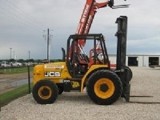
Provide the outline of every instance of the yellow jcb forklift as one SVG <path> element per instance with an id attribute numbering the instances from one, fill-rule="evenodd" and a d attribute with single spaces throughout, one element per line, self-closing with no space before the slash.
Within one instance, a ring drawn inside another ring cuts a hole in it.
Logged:
<path id="1" fill-rule="evenodd" d="M 113 103 L 119 99 L 120 97 L 124 97 L 126 101 L 129 101 L 130 91 L 130 81 L 132 77 L 132 72 L 129 67 L 125 66 L 126 58 L 126 52 L 127 30 L 127 16 L 121 16 L 115 21 L 118 25 L 118 31 L 116 32 L 117 40 L 117 59 L 116 68 L 111 68 L 109 58 L 106 47 L 104 37 L 102 34 L 93 34 L 81 35 L 73 34 L 75 35 L 70 35 L 67 41 L 67 49 L 66 47 L 67 54 L 63 48 L 62 50 L 63 56 L 63 60 L 60 62 L 56 62 L 37 65 L 34 67 L 33 76 L 33 82 L 34 84 L 32 92 L 34 99 L 40 104 L 49 104 L 54 103 L 58 96 L 64 92 L 69 92 L 75 90 L 75 91 L 84 92 L 85 87 L 87 92 L 91 100 L 97 104 L 104 105 L 108 105 Z M 82 49 L 78 44 L 79 40 L 85 40 L 85 45 L 87 47 Z"/>

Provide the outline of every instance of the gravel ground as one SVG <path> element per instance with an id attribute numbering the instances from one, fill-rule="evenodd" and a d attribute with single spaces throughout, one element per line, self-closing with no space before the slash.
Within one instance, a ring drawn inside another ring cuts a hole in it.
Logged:
<path id="1" fill-rule="evenodd" d="M 92 102 L 89 98 L 86 93 L 83 93 L 72 92 L 68 93 L 64 93 L 58 97 L 57 101 L 53 104 L 47 105 L 40 105 L 36 103 L 33 99 L 31 94 L 27 95 L 16 100 L 3 107 L 0 113 L 0 120 L 98 120 L 117 120 L 115 119 L 122 120 L 160 120 L 160 104 L 143 104 L 131 103 L 127 103 L 122 99 L 120 98 L 117 102 L 112 105 L 106 106 L 97 105 Z M 152 102 L 160 102 L 160 69 L 142 68 L 138 68 L 135 67 L 131 68 L 133 71 L 134 76 L 131 82 L 131 95 L 134 96 L 153 96 L 151 97 L 131 97 L 131 101 Z"/>

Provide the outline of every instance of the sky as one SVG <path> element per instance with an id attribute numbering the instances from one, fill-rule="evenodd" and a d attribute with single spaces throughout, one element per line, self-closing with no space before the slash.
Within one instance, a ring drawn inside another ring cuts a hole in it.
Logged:
<path id="1" fill-rule="evenodd" d="M 46 59 L 46 39 L 47 29 L 50 28 L 50 59 L 57 59 L 62 57 L 61 47 L 66 48 L 67 37 L 68 38 L 70 34 L 74 34 L 76 32 L 82 11 L 84 7 L 86 0 L 0 0 L 0 59 L 10 59 L 11 56 L 17 59 L 26 59 L 30 58 L 37 59 Z M 119 16 L 124 15 L 128 17 L 127 54 L 160 55 L 160 6 L 160 0 L 129 0 L 125 1 L 121 0 L 115 0 L 115 5 L 122 4 L 130 4 L 129 8 L 112 9 L 108 7 L 98 9 L 91 28 L 90 33 L 101 33 L 105 36 L 106 40 L 107 49 L 109 54 L 116 54 L 116 39 L 115 34 L 117 30 L 117 24 L 114 23 Z M 106 0 L 96 0 L 102 2 Z"/>

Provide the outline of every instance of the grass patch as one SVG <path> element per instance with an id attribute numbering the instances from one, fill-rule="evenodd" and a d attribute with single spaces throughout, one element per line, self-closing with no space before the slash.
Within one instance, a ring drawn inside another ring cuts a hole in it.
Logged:
<path id="1" fill-rule="evenodd" d="M 0 74 L 15 74 L 28 72 L 28 67 L 12 67 L 10 68 L 1 68 L 0 70 Z M 33 67 L 30 67 L 30 71 L 32 72 L 33 71 Z"/>
<path id="2" fill-rule="evenodd" d="M 14 90 L 9 91 L 0 95 L 0 108 L 5 105 L 12 101 L 13 100 L 17 99 L 18 98 L 27 94 L 28 94 L 28 83 L 27 85 L 23 85 L 19 87 L 14 89 Z"/>

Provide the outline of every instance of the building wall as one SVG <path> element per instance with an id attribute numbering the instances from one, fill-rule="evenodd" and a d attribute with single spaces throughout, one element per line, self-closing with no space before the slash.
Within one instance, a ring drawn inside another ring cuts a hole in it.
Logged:
<path id="1" fill-rule="evenodd" d="M 138 66 L 139 67 L 143 67 L 144 63 L 143 56 L 137 56 Z"/>
<path id="2" fill-rule="evenodd" d="M 126 66 L 128 66 L 128 56 L 126 56 Z"/>
<path id="3" fill-rule="evenodd" d="M 143 56 L 143 67 L 149 67 L 149 56 Z"/>
<path id="4" fill-rule="evenodd" d="M 126 58 L 126 64 L 128 67 L 128 58 L 131 57 L 137 57 L 138 65 L 138 67 L 149 67 L 149 57 L 159 57 L 159 66 L 160 64 L 160 55 L 127 55 Z M 116 64 L 116 56 L 114 55 L 109 55 L 109 59 L 111 63 L 112 64 Z"/>
<path id="5" fill-rule="evenodd" d="M 116 56 L 109 56 L 109 60 L 111 64 L 116 64 Z"/>

